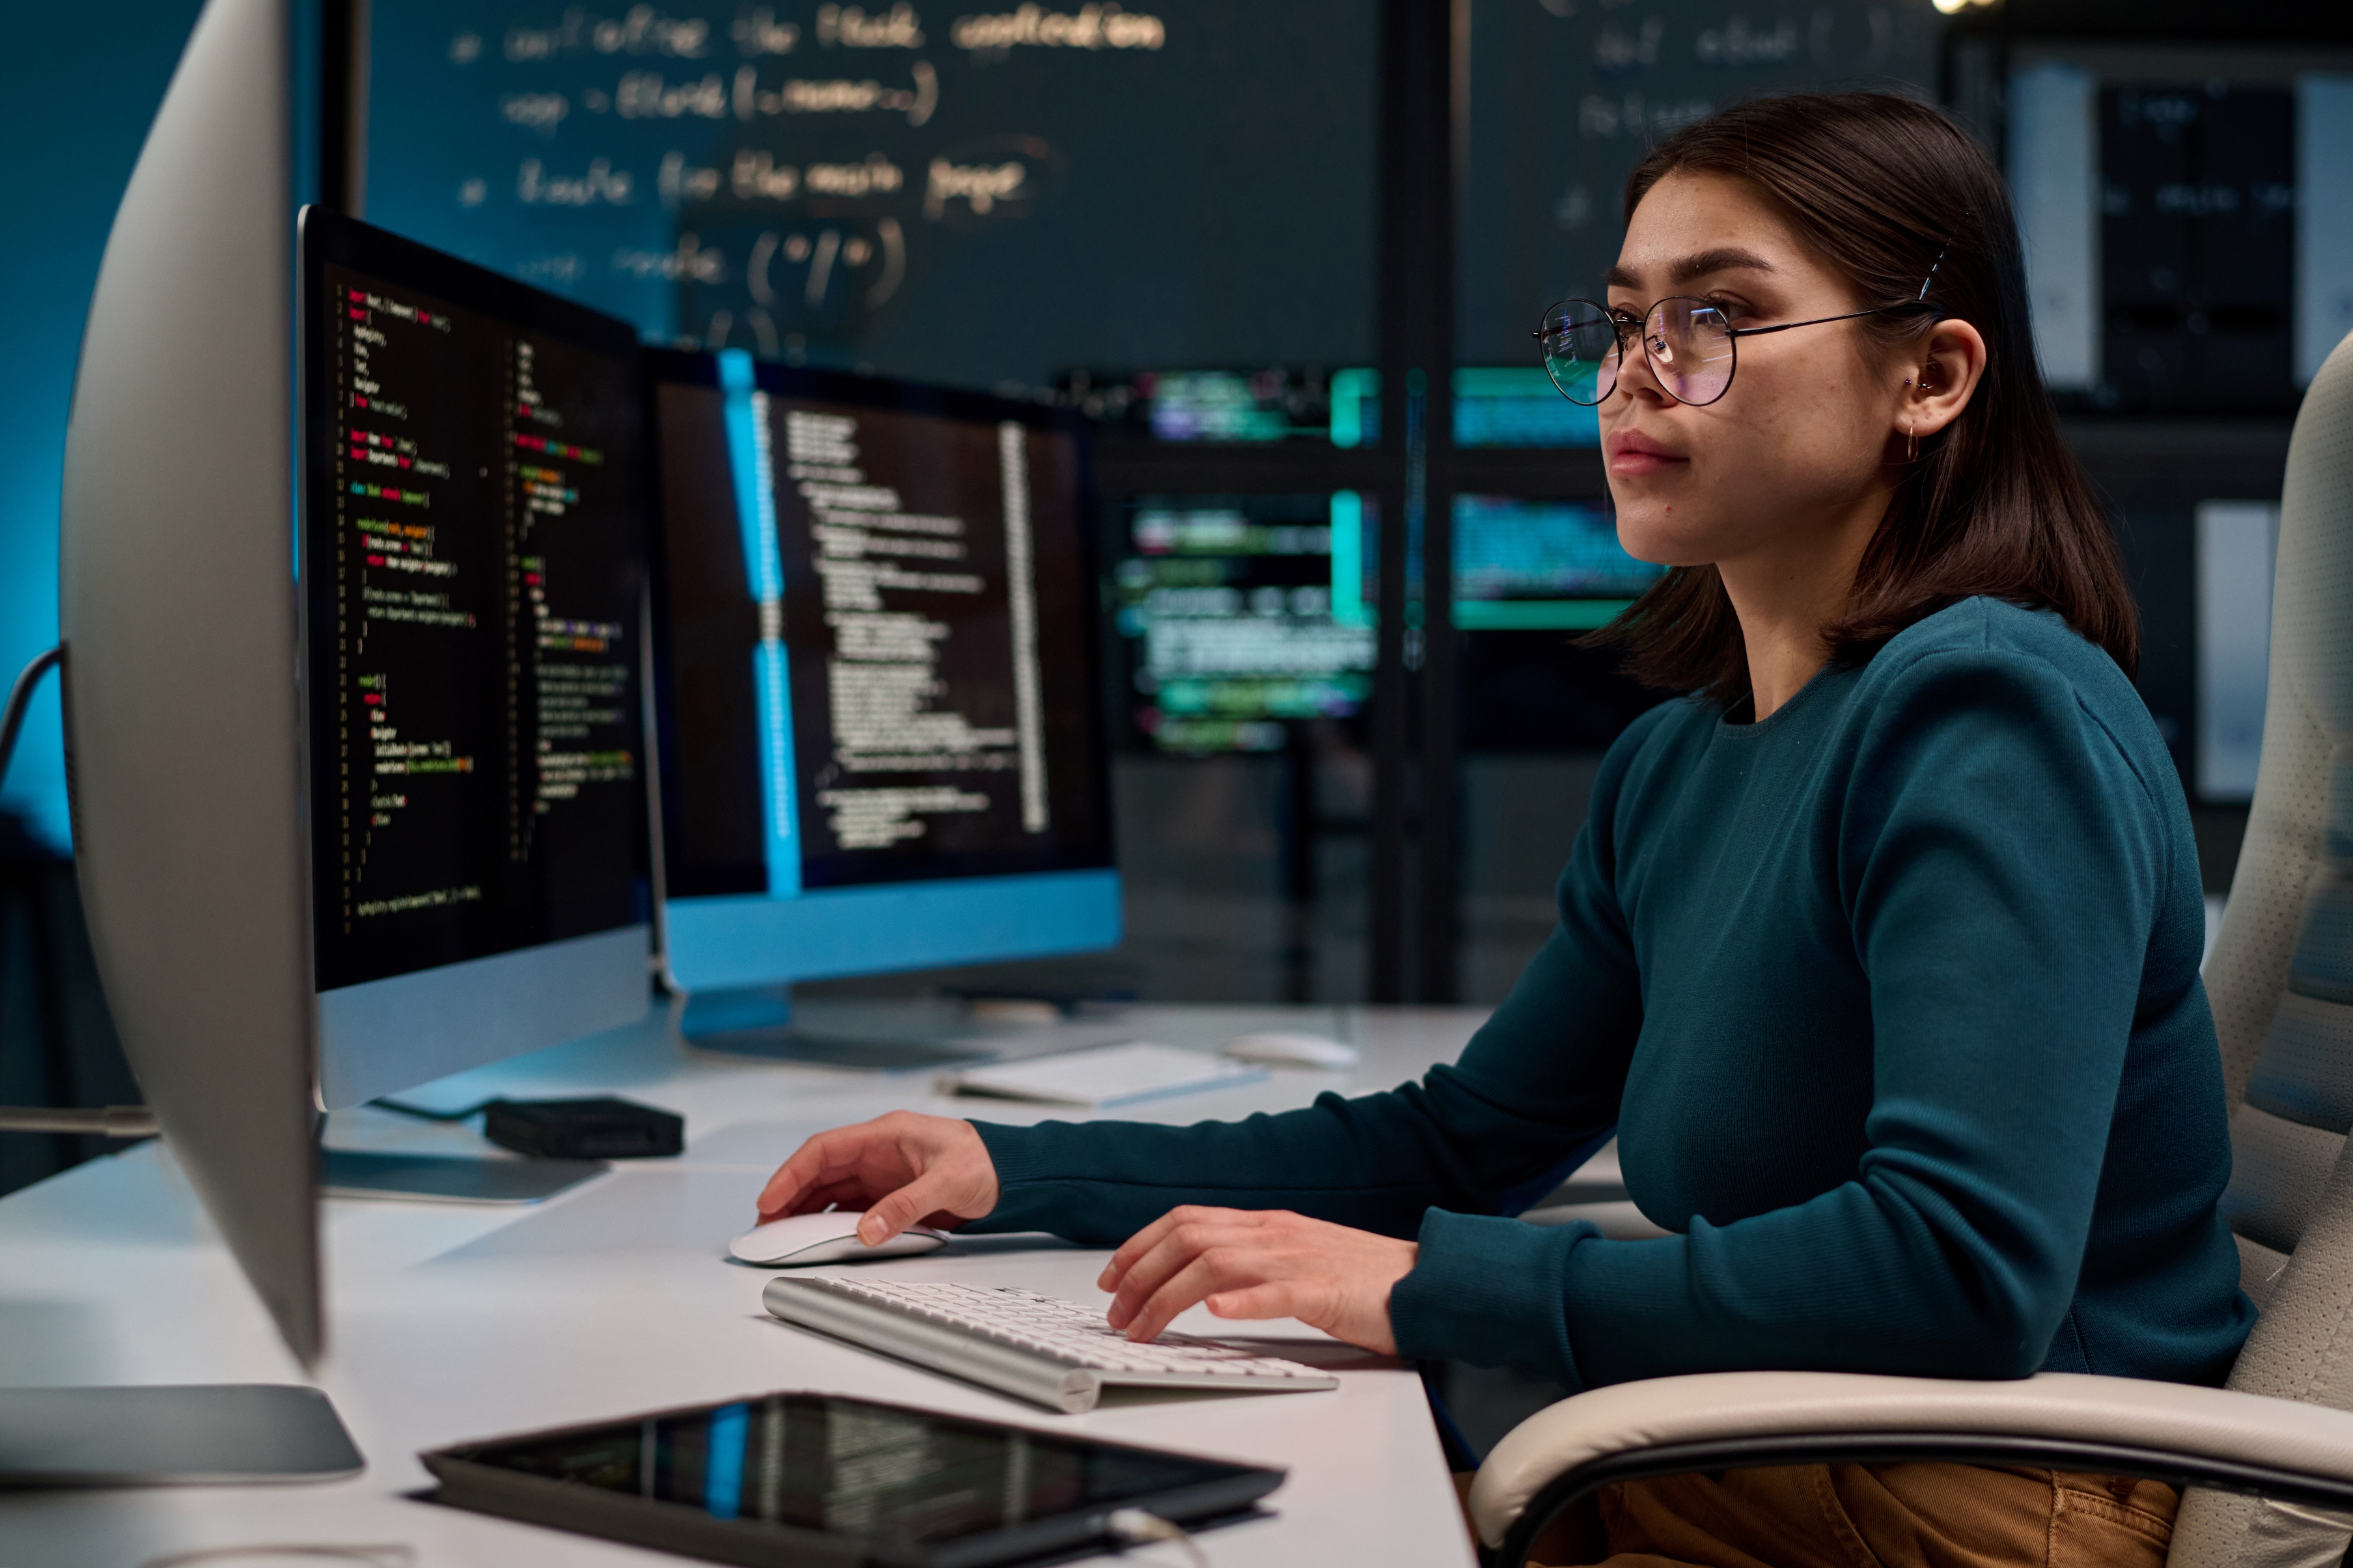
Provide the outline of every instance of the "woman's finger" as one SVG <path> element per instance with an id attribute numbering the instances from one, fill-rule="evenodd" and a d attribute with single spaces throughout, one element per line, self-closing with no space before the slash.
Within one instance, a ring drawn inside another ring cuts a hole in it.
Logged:
<path id="1" fill-rule="evenodd" d="M 1191 1259 L 1142 1304 L 1124 1331 L 1131 1342 L 1143 1342 L 1156 1338 L 1184 1310 L 1204 1300 L 1208 1295 L 1265 1283 L 1266 1279 L 1253 1249 L 1245 1243 L 1212 1248 Z"/>
<path id="2" fill-rule="evenodd" d="M 1157 1248 L 1171 1231 L 1181 1226 L 1219 1219 L 1240 1223 L 1254 1223 L 1259 1217 L 1254 1212 L 1198 1205 L 1181 1205 L 1166 1213 L 1131 1237 L 1115 1253 L 1098 1279 L 1098 1289 L 1111 1293 L 1119 1289 L 1128 1272 L 1138 1261 Z"/>
<path id="3" fill-rule="evenodd" d="M 881 1245 L 931 1214 L 948 1207 L 948 1181 L 935 1173 L 926 1173 L 869 1205 L 858 1226 L 858 1237 L 869 1247 Z"/>
<path id="4" fill-rule="evenodd" d="M 875 1121 L 830 1130 L 810 1138 L 774 1174 L 760 1196 L 758 1208 L 763 1220 L 789 1213 L 808 1212 L 807 1199 L 814 1190 L 849 1187 L 867 1193 L 885 1191 L 913 1174 L 913 1168 L 897 1140 Z"/>
<path id="5" fill-rule="evenodd" d="M 1201 1211 L 1204 1217 L 1185 1221 L 1168 1228 L 1158 1242 L 1124 1273 L 1105 1314 L 1113 1328 L 1126 1328 L 1145 1301 L 1211 1247 L 1246 1244 L 1254 1232 L 1251 1228 L 1237 1225 L 1228 1211 Z"/>
<path id="6" fill-rule="evenodd" d="M 854 1132 L 855 1129 L 842 1129 L 819 1134 L 807 1140 L 775 1172 L 762 1191 L 756 1205 L 763 1219 L 787 1213 L 800 1194 L 830 1177 L 838 1176 L 848 1166 L 839 1163 L 834 1151 L 846 1132 Z"/>
<path id="7" fill-rule="evenodd" d="M 1133 1235 L 1115 1251 L 1098 1279 L 1098 1289 L 1113 1292 L 1138 1260 L 1151 1252 L 1174 1226 L 1208 1212 L 1195 1205 L 1182 1205 L 1168 1211 Z"/>
<path id="8" fill-rule="evenodd" d="M 824 1131 L 807 1141 L 769 1179 L 757 1202 L 763 1222 L 784 1215 L 812 1212 L 831 1202 L 863 1210 L 931 1173 L 941 1180 L 924 1191 L 931 1206 L 884 1222 L 891 1234 L 934 1211 L 969 1219 L 987 1214 L 997 1203 L 997 1184 L 985 1146 L 971 1124 L 897 1110 L 867 1122 Z"/>
<path id="9" fill-rule="evenodd" d="M 805 1191 L 796 1199 L 790 1212 L 794 1214 L 807 1214 L 823 1212 L 829 1208 L 864 1209 L 867 1205 L 868 1189 L 864 1182 L 853 1178 L 830 1182 Z"/>

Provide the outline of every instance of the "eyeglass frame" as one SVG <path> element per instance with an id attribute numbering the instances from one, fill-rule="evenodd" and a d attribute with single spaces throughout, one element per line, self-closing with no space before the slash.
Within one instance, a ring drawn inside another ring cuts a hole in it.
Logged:
<path id="1" fill-rule="evenodd" d="M 1726 395 L 1737 369 L 1737 341 L 1743 337 L 1767 335 L 1802 327 L 1886 314 L 1928 312 L 1936 320 L 1945 315 L 1941 308 L 1918 300 L 1805 321 L 1747 328 L 1725 325 L 1724 331 L 1732 348 L 1732 367 L 1715 395 L 1700 401 L 1667 393 L 1675 402 L 1691 406 L 1708 406 Z M 1665 386 L 1648 342 L 1651 318 L 1668 303 L 1685 299 L 1721 314 L 1721 305 L 1699 296 L 1670 295 L 1654 301 L 1638 317 L 1620 316 L 1600 302 L 1577 297 L 1559 301 L 1546 310 L 1546 319 L 1567 305 L 1580 303 L 1595 306 L 1618 331 L 1613 349 L 1622 369 L 1624 339 L 1630 328 L 1642 333 L 1642 353 L 1654 379 Z M 1619 389 L 1614 380 L 1611 389 L 1591 404 L 1577 405 L 1596 408 Z M 1559 394 L 1573 403 L 1578 402 L 1551 376 L 1547 364 L 1547 374 Z M 1530 334 L 1541 342 L 1548 333 L 1541 328 Z"/>
<path id="2" fill-rule="evenodd" d="M 1945 317 L 1942 308 L 1926 303 L 1926 295 L 1950 247 L 1947 237 L 1913 301 L 1806 321 L 1748 328 L 1724 327 L 1733 359 L 1723 386 L 1714 396 L 1699 402 L 1667 394 L 1678 403 L 1692 406 L 1709 406 L 1727 395 L 1738 367 L 1737 341 L 1744 336 L 1767 335 L 1807 326 L 1887 314 L 1928 312 L 1932 321 Z M 1622 374 L 1624 340 L 1628 327 L 1642 330 L 1644 360 L 1654 380 L 1665 388 L 1649 344 L 1649 321 L 1667 303 L 1687 299 L 1721 313 L 1722 306 L 1698 296 L 1671 295 L 1653 301 L 1639 317 L 1620 317 L 1603 302 L 1577 297 L 1562 300 L 1545 310 L 1546 320 L 1568 304 L 1582 303 L 1594 306 L 1617 330 L 1613 349 Z M 1541 327 L 1530 334 L 1540 342 L 1540 357 L 1546 361 L 1547 376 L 1560 395 L 1578 406 L 1598 407 L 1618 390 L 1617 383 L 1592 404 L 1579 404 L 1550 373 L 1549 356 L 1542 353 L 1541 343 L 1547 332 Z"/>

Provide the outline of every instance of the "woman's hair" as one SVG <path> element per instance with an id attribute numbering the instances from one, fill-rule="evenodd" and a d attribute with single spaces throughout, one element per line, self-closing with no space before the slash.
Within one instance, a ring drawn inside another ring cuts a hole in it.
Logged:
<path id="1" fill-rule="evenodd" d="M 1823 629 L 1834 662 L 1858 665 L 1908 626 L 1969 595 L 1988 595 L 2054 611 L 2130 674 L 2137 665 L 2138 617 L 2109 521 L 2062 435 L 2035 361 L 2020 239 L 2000 175 L 1969 135 L 1936 109 L 1890 93 L 1851 92 L 1768 97 L 1734 106 L 1677 132 L 1656 147 L 1629 176 L 1624 205 L 1628 223 L 1649 189 L 1671 173 L 1716 174 L 1743 181 L 1779 211 L 1811 251 L 1851 281 L 1862 305 L 1910 303 L 1934 268 L 1926 302 L 1981 331 L 1989 361 L 1973 397 L 1954 423 L 1926 439 L 1862 556 L 1843 617 Z M 1741 630 L 1715 566 L 1674 567 L 1589 643 L 1625 651 L 1629 672 L 1648 684 L 1702 694 L 1729 706 L 1750 691 Z M 1926 339 L 1926 314 L 1890 313 L 1857 322 L 1891 349 Z"/>

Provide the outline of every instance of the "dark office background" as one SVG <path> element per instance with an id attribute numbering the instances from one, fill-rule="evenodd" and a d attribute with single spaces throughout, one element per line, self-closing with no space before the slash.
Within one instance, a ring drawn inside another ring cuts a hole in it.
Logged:
<path id="1" fill-rule="evenodd" d="M 422 0 L 377 7 L 353 94 L 355 158 L 320 174 L 375 221 L 631 317 L 649 335 L 1062 400 L 1101 418 L 1106 672 L 1129 939 L 1103 957 L 845 984 L 863 991 L 942 985 L 1164 1000 L 1493 1002 L 1537 944 L 1600 751 L 1651 700 L 1573 641 L 1638 583 L 1611 568 L 1600 458 L 1525 360 L 1526 326 L 1551 299 L 1588 290 L 1616 248 L 1623 175 L 1659 135 L 1743 94 L 1820 85 L 1887 87 L 1946 102 L 2012 165 L 2007 88 L 2024 62 L 2082 60 L 2097 77 L 2103 361 L 2064 397 L 2072 439 L 2113 506 L 2147 617 L 2142 687 L 2190 788 L 2209 891 L 2227 889 L 2245 808 L 2200 786 L 2197 565 L 2201 501 L 2275 500 L 2296 395 L 2291 356 L 2296 71 L 2353 68 L 2353 14 L 2336 3 L 2221 9 L 2182 0 L 2009 0 L 1946 16 L 1928 0 L 1394 0 L 1133 4 L 1092 48 L 1042 47 L 948 7 L 695 5 L 522 7 Z M 23 74 L 0 109 L 0 203 L 16 216 L 0 247 L 0 663 L 12 670 L 53 638 L 57 482 L 78 330 L 114 204 L 197 5 L 140 0 L 19 19 Z M 90 1104 L 135 1098 L 113 1049 L 73 898 L 54 692 L 43 696 L 0 804 L 0 1100 Z M 1171 673 L 1168 605 L 1259 640 L 1261 666 Z M 0 1191 L 79 1156 L 68 1140 L 0 1141 Z M 2135 205 L 2141 186 L 2242 192 L 2228 213 Z M 2160 138 L 2144 104 L 2171 94 L 2203 116 L 2188 142 Z M 1592 571 L 1547 576 L 1530 542 L 1590 553 Z"/>

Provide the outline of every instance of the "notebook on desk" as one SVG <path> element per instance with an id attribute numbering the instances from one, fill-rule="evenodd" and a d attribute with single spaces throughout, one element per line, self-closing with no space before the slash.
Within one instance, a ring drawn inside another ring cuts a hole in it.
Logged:
<path id="1" fill-rule="evenodd" d="M 943 1073 L 934 1081 L 942 1091 L 1101 1110 L 1204 1090 L 1229 1088 L 1266 1079 L 1265 1068 L 1155 1043 L 1129 1042 L 1068 1051 Z"/>

